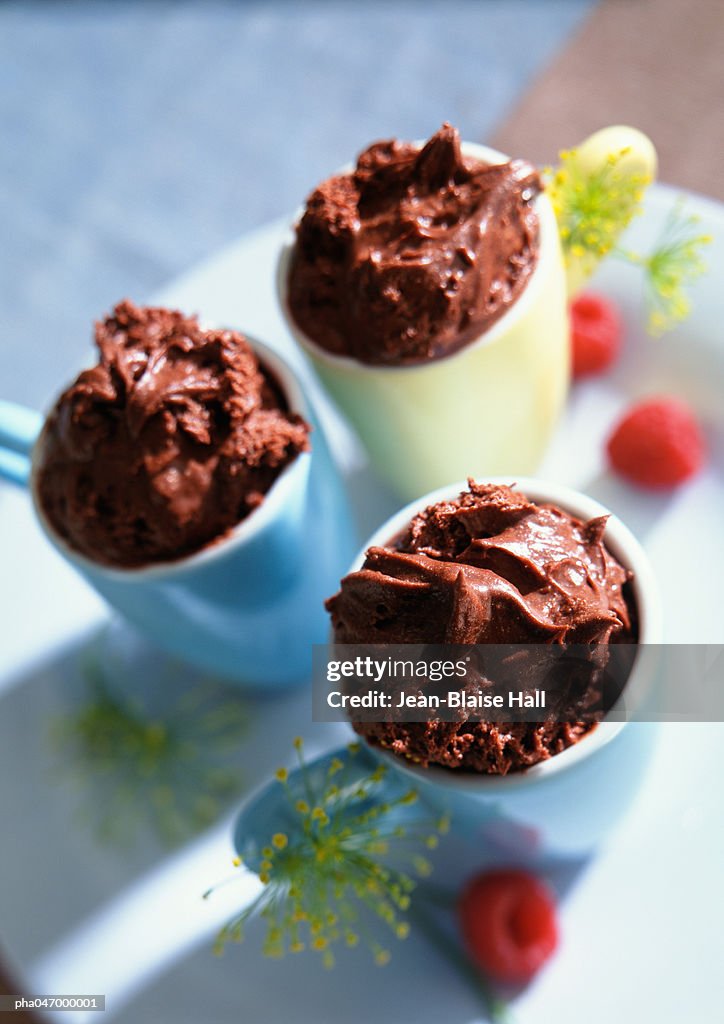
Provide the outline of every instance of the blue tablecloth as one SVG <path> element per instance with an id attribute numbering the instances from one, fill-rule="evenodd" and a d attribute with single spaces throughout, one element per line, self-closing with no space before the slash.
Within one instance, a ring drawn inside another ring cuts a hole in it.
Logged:
<path id="1" fill-rule="evenodd" d="M 448 118 L 469 138 L 483 140 L 591 6 L 595 0 L 366 0 L 358 3 L 329 0 L 254 2 L 169 2 L 115 0 L 108 2 L 21 2 L 0 4 L 0 397 L 44 407 L 80 360 L 88 359 L 92 321 L 125 294 L 141 302 L 170 278 L 240 233 L 296 207 L 317 181 L 373 139 L 386 136 L 417 137 L 428 135 Z"/>

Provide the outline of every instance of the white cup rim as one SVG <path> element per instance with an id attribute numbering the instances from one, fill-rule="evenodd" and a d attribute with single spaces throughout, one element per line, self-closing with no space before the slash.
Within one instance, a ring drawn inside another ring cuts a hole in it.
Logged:
<path id="1" fill-rule="evenodd" d="M 534 204 L 539 223 L 539 250 L 537 262 L 521 293 L 505 313 L 480 335 L 449 354 L 419 363 L 395 365 L 365 363 L 350 356 L 332 353 L 322 347 L 307 335 L 293 318 L 288 301 L 288 281 L 289 267 L 296 243 L 296 230 L 305 208 L 299 209 L 289 227 L 281 246 L 277 263 L 276 282 L 278 300 L 289 329 L 300 344 L 318 361 L 341 370 L 350 370 L 363 368 L 367 371 L 387 375 L 426 371 L 431 367 L 460 358 L 472 350 L 493 344 L 509 330 L 510 324 L 526 314 L 542 285 L 543 272 L 551 259 L 559 253 L 560 245 L 556 216 L 544 189 L 535 199 Z M 496 164 L 508 161 L 510 157 L 496 149 L 477 143 L 463 142 L 461 146 L 463 154 L 489 164 Z M 354 164 L 346 164 L 332 174 L 350 173 L 354 168 Z M 412 143 L 420 147 L 425 144 L 425 140 L 416 140 Z"/>
<path id="2" fill-rule="evenodd" d="M 102 575 L 107 579 L 119 582 L 163 581 L 207 565 L 228 555 L 230 550 L 250 542 L 267 527 L 309 470 L 311 451 L 301 452 L 286 466 L 273 483 L 260 505 L 224 534 L 207 542 L 203 547 L 180 558 L 134 567 L 111 566 L 91 559 L 74 549 L 55 529 L 46 516 L 37 493 L 36 472 L 42 448 L 44 430 L 33 448 L 30 481 L 30 491 L 36 515 L 44 532 L 53 545 L 73 564 L 87 575 Z M 280 355 L 250 334 L 241 332 L 263 365 L 269 368 L 287 400 L 290 411 L 310 421 L 310 406 L 292 369 Z M 214 325 L 203 322 L 204 329 L 219 329 Z"/>
<path id="3" fill-rule="evenodd" d="M 624 690 L 629 699 L 634 691 L 639 697 L 648 690 L 656 666 L 658 645 L 662 635 L 662 619 L 656 579 L 648 558 L 636 537 L 614 513 L 596 500 L 567 486 L 537 478 L 485 477 L 482 483 L 511 486 L 534 501 L 552 504 L 585 521 L 603 515 L 609 516 L 605 536 L 606 546 L 617 559 L 634 574 L 633 585 L 637 609 L 639 633 L 637 657 Z M 456 771 L 436 764 L 423 768 L 384 748 L 370 745 L 373 752 L 416 780 L 474 793 L 508 790 L 541 783 L 579 764 L 613 740 L 628 723 L 623 718 L 619 721 L 603 721 L 591 732 L 565 750 L 520 772 L 501 775 Z M 369 539 L 355 557 L 349 572 L 360 570 L 369 547 L 385 546 L 408 525 L 413 516 L 431 504 L 455 498 L 467 488 L 467 481 L 444 486 L 408 504 L 385 522 Z"/>

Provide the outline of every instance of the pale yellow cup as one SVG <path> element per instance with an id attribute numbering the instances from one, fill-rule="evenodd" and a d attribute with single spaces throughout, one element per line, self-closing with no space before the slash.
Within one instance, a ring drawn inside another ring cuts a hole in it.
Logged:
<path id="1" fill-rule="evenodd" d="M 288 274 L 295 241 L 294 226 L 282 247 L 277 270 L 277 285 L 281 306 L 289 329 L 310 358 L 325 387 L 356 430 L 374 467 L 407 500 L 469 475 L 480 477 L 504 474 L 512 477 L 532 474 L 541 459 L 566 398 L 569 379 L 569 337 L 564 266 L 555 215 L 544 192 L 534 201 L 539 220 L 539 260 L 521 295 L 503 316 L 478 338 L 451 355 L 419 365 L 395 367 L 370 365 L 328 352 L 316 344 L 294 322 L 287 303 Z M 499 163 L 509 159 L 499 152 L 477 144 L 464 143 L 463 154 L 488 163 Z"/>

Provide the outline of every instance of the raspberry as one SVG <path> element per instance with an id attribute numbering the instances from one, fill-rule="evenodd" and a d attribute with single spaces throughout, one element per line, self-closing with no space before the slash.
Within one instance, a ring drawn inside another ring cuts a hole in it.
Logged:
<path id="1" fill-rule="evenodd" d="M 615 306 L 607 299 L 600 295 L 591 292 L 578 295 L 570 306 L 572 362 L 572 370 L 574 378 L 602 372 L 615 360 L 621 347 L 622 331 L 620 316 Z"/>
<path id="2" fill-rule="evenodd" d="M 700 427 L 693 413 L 683 401 L 672 397 L 663 396 L 651 398 L 634 405 L 620 421 L 607 441 L 607 451 L 612 466 L 621 474 L 637 484 L 651 488 L 667 488 L 676 486 L 695 474 L 704 463 L 705 445 Z"/>
<path id="3" fill-rule="evenodd" d="M 488 872 L 474 877 L 466 886 L 460 899 L 458 910 L 462 933 L 472 959 L 489 977 L 500 982 L 517 984 L 528 982 L 553 953 L 558 942 L 555 904 L 547 888 L 541 881 L 521 870 L 508 869 Z"/>

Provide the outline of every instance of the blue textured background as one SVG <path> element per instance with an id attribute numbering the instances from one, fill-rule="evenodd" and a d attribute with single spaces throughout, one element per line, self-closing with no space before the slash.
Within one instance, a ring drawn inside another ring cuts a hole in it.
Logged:
<path id="1" fill-rule="evenodd" d="M 105 2 L 19 2 L 0 5 L 0 396 L 44 406 L 88 352 L 91 322 L 124 294 L 142 301 L 167 280 L 244 231 L 295 208 L 317 181 L 376 137 L 417 137 L 432 133 L 445 118 L 455 122 L 467 138 L 484 140 L 536 73 L 567 37 L 595 0 L 366 0 L 358 3 L 335 0 L 169 3 L 149 0 Z"/>

